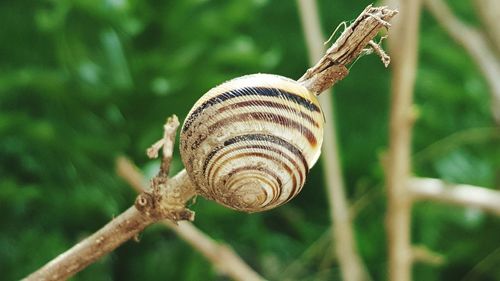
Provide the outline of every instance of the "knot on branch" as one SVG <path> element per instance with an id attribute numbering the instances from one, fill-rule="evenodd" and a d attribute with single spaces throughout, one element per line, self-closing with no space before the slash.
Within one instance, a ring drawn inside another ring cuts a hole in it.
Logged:
<path id="1" fill-rule="evenodd" d="M 153 184 L 157 181 L 152 181 L 153 188 L 149 191 L 145 191 L 138 195 L 134 204 L 137 210 L 156 221 L 164 219 L 168 219 L 175 222 L 182 220 L 194 221 L 194 212 L 186 208 L 185 209 L 186 198 L 190 198 L 192 195 L 190 190 L 183 191 L 182 188 L 165 185 L 156 186 Z"/>
<path id="2" fill-rule="evenodd" d="M 189 188 L 183 188 L 183 185 L 170 184 L 168 176 L 172 156 L 176 130 L 179 125 L 178 118 L 174 115 L 168 118 L 164 127 L 164 133 L 163 138 L 155 143 L 147 151 L 147 155 L 151 158 L 157 158 L 160 150 L 163 150 L 160 169 L 157 175 L 151 180 L 150 189 L 141 193 L 136 199 L 135 206 L 140 212 L 156 221 L 163 219 L 169 219 L 175 222 L 181 220 L 194 220 L 194 213 L 185 207 L 186 202 L 194 195 L 193 190 Z"/>

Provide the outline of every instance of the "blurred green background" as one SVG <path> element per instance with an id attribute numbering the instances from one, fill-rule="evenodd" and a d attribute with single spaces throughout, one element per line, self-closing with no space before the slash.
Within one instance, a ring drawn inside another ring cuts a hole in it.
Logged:
<path id="1" fill-rule="evenodd" d="M 160 137 L 165 117 L 175 113 L 183 120 L 192 105 L 204 92 L 226 80 L 245 74 L 263 72 L 299 78 L 309 65 L 295 1 L 258 0 L 208 1 L 69 0 L 0 1 L 0 214 L 0 280 L 14 280 L 25 276 L 100 227 L 133 203 L 135 193 L 114 171 L 114 162 L 118 155 L 128 155 L 149 177 L 155 173 L 159 162 L 146 160 L 145 149 Z M 422 16 L 416 101 L 419 114 L 414 133 L 414 171 L 420 176 L 437 177 L 455 182 L 500 189 L 500 134 L 491 117 L 488 90 L 483 78 L 467 54 L 448 37 L 428 13 Z M 339 269 L 328 234 L 330 223 L 320 164 L 314 167 L 302 193 L 289 204 L 268 212 L 250 215 L 229 210 L 199 198 L 192 208 L 197 212 L 195 224 L 215 239 L 229 244 L 257 271 L 271 280 L 340 280 Z M 356 238 L 363 258 L 374 280 L 386 280 L 387 257 L 384 225 L 385 203 L 382 168 L 379 159 L 387 147 L 390 70 L 385 69 L 374 55 L 360 58 L 351 69 L 351 74 L 335 88 L 336 111 L 342 160 L 349 198 L 355 210 Z M 414 280 L 500 280 L 500 218 L 473 209 L 422 203 L 414 207 L 412 226 L 413 241 L 443 255 L 445 263 L 435 266 L 415 264 Z M 141 233 L 140 243 L 129 242 L 77 275 L 73 280 L 224 280 L 204 258 L 159 224 Z M 370 1 L 337 1 L 319 0 L 322 24 L 326 37 L 343 20 L 353 20 Z M 478 23 L 469 1 L 449 1 L 460 16 L 472 24 Z M 182 169 L 177 150 L 174 161 L 174 171 Z"/>

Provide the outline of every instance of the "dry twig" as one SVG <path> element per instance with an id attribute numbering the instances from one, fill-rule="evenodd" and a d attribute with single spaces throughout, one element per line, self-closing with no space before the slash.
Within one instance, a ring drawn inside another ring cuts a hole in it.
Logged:
<path id="1" fill-rule="evenodd" d="M 429 200 L 462 206 L 478 208 L 483 210 L 500 216 L 500 191 L 490 189 L 481 187 L 463 184 L 452 184 L 444 182 L 443 180 L 427 178 L 412 178 L 409 182 L 408 187 L 412 195 L 415 200 Z"/>
<path id="2" fill-rule="evenodd" d="M 386 8 L 388 7 L 372 7 L 370 4 L 358 17 L 352 24 L 347 27 L 331 47 L 327 50 L 325 55 L 298 80 L 313 92 L 319 94 L 331 87 L 337 82 L 343 79 L 348 73 L 347 66 L 355 60 L 363 51 L 369 43 L 378 33 L 382 28 L 386 28 L 390 26 L 389 22 L 398 12 L 397 10 Z"/>
<path id="3" fill-rule="evenodd" d="M 377 43 L 376 43 L 372 40 L 370 42 L 369 40 L 369 45 L 374 52 L 380 57 L 385 67 L 388 67 L 390 63 L 390 57 L 381 47 L 381 42 Z M 387 37 L 382 37 L 382 39 L 383 39 Z"/>
<path id="4" fill-rule="evenodd" d="M 412 262 L 415 263 L 424 263 L 428 265 L 437 266 L 439 266 L 443 265 L 446 261 L 444 256 L 438 253 L 432 251 L 426 247 L 422 245 L 417 245 L 419 246 L 413 246 L 412 249 Z"/>
<path id="5" fill-rule="evenodd" d="M 492 43 L 495 47 L 497 55 L 500 55 L 500 30 L 498 27 L 498 19 L 500 19 L 500 1 L 496 0 L 474 0 L 475 5 L 476 9 L 485 28 L 485 32 L 488 37 Z"/>
<path id="6" fill-rule="evenodd" d="M 235 280 L 248 281 L 265 280 L 248 265 L 236 254 L 232 248 L 224 244 L 217 242 L 204 233 L 189 222 L 180 222 L 176 225 L 167 219 L 160 222 L 173 231 L 186 242 L 199 252 L 216 267 L 219 272 L 230 277 Z M 143 191 L 143 176 L 133 163 L 125 157 L 121 157 L 117 159 L 117 172 L 124 180 L 130 184 L 133 189 L 139 193 Z"/>

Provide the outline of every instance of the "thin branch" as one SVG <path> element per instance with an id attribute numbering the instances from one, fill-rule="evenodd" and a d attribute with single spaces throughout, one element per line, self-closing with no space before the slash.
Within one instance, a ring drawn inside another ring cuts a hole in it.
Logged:
<path id="1" fill-rule="evenodd" d="M 183 221 L 176 227 L 172 228 L 180 237 L 195 248 L 214 264 L 219 271 L 235 280 L 246 281 L 261 281 L 265 279 L 256 272 L 239 257 L 233 249 L 227 245 L 218 243 L 187 221 Z M 173 225 L 168 221 L 162 221 L 162 223 L 166 225 L 168 224 Z"/>
<path id="2" fill-rule="evenodd" d="M 411 139 L 414 115 L 412 111 L 413 91 L 415 81 L 417 62 L 418 31 L 420 12 L 420 0 L 412 1 L 399 1 L 401 14 L 398 21 L 390 31 L 390 37 L 393 72 L 393 77 L 391 85 L 391 111 L 390 122 L 389 151 L 386 174 L 388 201 L 386 220 L 387 226 L 389 261 L 389 281 L 411 281 L 411 271 L 412 257 L 410 231 L 411 201 L 406 185 L 407 180 L 411 169 L 410 165 Z"/>
<path id="3" fill-rule="evenodd" d="M 280 276 L 281 280 L 292 280 L 297 279 L 296 277 L 303 273 L 306 270 L 313 267 L 317 269 L 323 268 L 317 265 L 320 256 L 325 256 L 325 249 L 329 248 L 329 246 L 332 237 L 330 228 L 327 228 L 324 232 L 320 237 L 316 239 L 313 243 L 309 244 L 307 248 L 291 262 L 281 271 Z"/>
<path id="4" fill-rule="evenodd" d="M 161 178 L 161 173 L 152 182 L 152 191 L 145 191 L 137 197 L 136 204 L 115 218 L 99 230 L 57 257 L 32 274 L 25 278 L 25 280 L 58 280 L 67 279 L 98 259 L 133 237 L 149 225 L 161 219 L 168 218 L 173 220 L 192 219 L 193 215 L 191 211 L 184 208 L 185 202 L 194 196 L 194 192 L 186 173 L 181 173 L 167 182 L 167 178 Z M 165 128 L 169 133 L 165 135 L 164 144 L 167 148 L 172 145 L 179 122 L 175 116 L 168 119 Z M 171 149 L 169 153 L 164 154 L 162 162 L 171 161 Z M 168 163 L 163 166 L 168 167 Z"/>
<path id="5" fill-rule="evenodd" d="M 145 215 L 140 212 L 133 206 L 126 211 L 111 221 L 101 229 L 58 256 L 41 268 L 24 279 L 25 280 L 63 280 L 68 278 L 75 274 L 104 255 L 112 251 L 120 245 L 135 236 L 147 226 L 154 222 L 153 218 Z"/>
<path id="6" fill-rule="evenodd" d="M 471 281 L 480 280 L 484 277 L 484 273 L 489 271 L 486 269 L 491 269 L 496 267 L 498 263 L 498 256 L 500 253 L 500 247 L 498 247 L 494 249 L 489 253 L 484 258 L 479 261 L 467 272 L 463 278 L 461 278 L 461 281 Z"/>
<path id="7" fill-rule="evenodd" d="M 369 42 L 369 46 L 371 47 L 370 51 L 371 50 L 377 54 L 381 59 L 385 67 L 388 67 L 390 63 L 390 56 L 384 51 L 380 45 L 381 45 L 381 41 L 380 43 L 376 43 L 372 40 L 370 41 Z M 383 37 L 381 38 L 385 38 L 387 37 Z"/>
<path id="8" fill-rule="evenodd" d="M 337 82 L 347 76 L 348 72 L 347 66 L 355 60 L 363 51 L 369 43 L 378 33 L 382 28 L 386 28 L 390 26 L 388 22 L 398 13 L 397 10 L 389 9 L 386 7 L 372 7 L 370 4 L 358 17 L 352 24 L 347 27 L 333 45 L 327 51 L 325 55 L 298 80 L 313 92 L 319 94 L 331 87 Z M 312 34 L 305 36 L 313 36 Z"/>
<path id="9" fill-rule="evenodd" d="M 500 52 L 500 30 L 498 27 L 498 21 L 500 18 L 500 1 L 496 0 L 474 0 L 475 6 L 478 13 L 483 24 L 485 31 L 486 35 L 488 36 L 489 40 L 495 47 L 497 56 Z"/>
<path id="10" fill-rule="evenodd" d="M 496 123 L 500 125 L 500 78 L 500 59 L 496 56 L 494 51 L 490 47 L 484 34 L 459 20 L 452 12 L 443 0 L 425 0 L 425 4 L 433 15 L 454 40 L 463 46 L 476 63 L 483 74 L 490 88 L 492 102 L 491 107 Z"/>
<path id="11" fill-rule="evenodd" d="M 442 180 L 429 178 L 413 178 L 409 180 L 408 188 L 415 200 L 430 200 L 459 206 L 479 208 L 480 209 L 494 214 L 500 216 L 500 191 L 477 186 L 462 184 L 454 184 L 448 183 Z"/>
<path id="12" fill-rule="evenodd" d="M 168 220 L 164 220 L 160 222 L 173 231 L 186 242 L 199 252 L 216 267 L 217 271 L 230 277 L 235 280 L 250 281 L 265 280 L 248 265 L 228 246 L 214 240 L 197 228 L 191 222 L 180 222 L 176 225 Z M 143 189 L 143 185 L 144 177 L 134 164 L 124 157 L 117 158 L 117 172 L 125 181 L 129 183 L 134 190 L 140 193 Z"/>
<path id="13" fill-rule="evenodd" d="M 369 280 L 369 275 L 357 251 L 353 228 L 350 216 L 349 217 L 348 206 L 339 157 L 335 125 L 334 109 L 332 105 L 333 101 L 333 96 L 330 90 L 329 94 L 320 96 L 320 100 L 325 118 L 327 122 L 324 133 L 324 144 L 322 153 L 323 169 L 330 208 L 330 215 L 332 222 L 333 235 L 332 239 L 335 243 L 335 250 L 341 270 L 342 280 L 350 281 Z M 319 21 L 319 14 L 317 11 L 316 1 L 308 0 L 298 0 L 300 16 L 309 52 L 309 59 L 311 63 L 318 61 L 324 53 L 324 38 L 321 33 L 321 29 Z M 353 30 L 349 28 L 345 30 Z"/>
<path id="14" fill-rule="evenodd" d="M 423 263 L 434 266 L 439 266 L 443 265 L 446 261 L 445 257 L 441 254 L 432 251 L 426 247 L 421 245 L 417 246 L 413 246 L 412 249 L 412 259 L 414 263 Z"/>

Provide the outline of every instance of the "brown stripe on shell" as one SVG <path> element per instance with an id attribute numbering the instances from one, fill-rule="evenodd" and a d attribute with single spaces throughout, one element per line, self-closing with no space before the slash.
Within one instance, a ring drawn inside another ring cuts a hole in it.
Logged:
<path id="1" fill-rule="evenodd" d="M 309 170 L 309 167 L 307 161 L 301 151 L 296 147 L 292 144 L 285 140 L 279 137 L 273 135 L 265 134 L 248 134 L 244 135 L 240 135 L 224 141 L 223 145 L 217 147 L 210 152 L 207 156 L 204 162 L 208 163 L 213 156 L 219 151 L 224 148 L 237 144 L 241 142 L 263 142 L 281 146 L 301 160 L 301 162 L 305 168 L 306 174 Z M 255 145 L 260 145 L 259 143 Z"/>
<path id="2" fill-rule="evenodd" d="M 223 127 L 234 122 L 247 122 L 253 120 L 259 121 L 263 121 L 271 123 L 279 124 L 285 127 L 295 129 L 301 133 L 307 140 L 313 149 L 317 146 L 317 141 L 316 137 L 313 132 L 301 124 L 292 120 L 287 117 L 282 116 L 277 114 L 265 112 L 248 112 L 236 115 L 219 120 L 208 127 L 208 132 L 213 132 L 215 129 Z M 208 138 L 208 134 L 198 134 L 196 140 L 191 144 L 191 149 L 195 150 Z"/>
<path id="3" fill-rule="evenodd" d="M 238 150 L 249 149 L 260 149 L 266 151 L 271 151 L 282 157 L 288 160 L 295 168 L 299 175 L 301 186 L 304 182 L 305 178 L 302 172 L 301 168 L 295 160 L 286 153 L 275 148 L 270 146 L 258 145 L 247 145 L 243 146 L 239 146 L 224 150 L 222 154 L 218 155 L 217 157 L 213 159 L 213 164 L 218 163 L 219 159 L 230 153 Z M 211 159 L 213 158 L 214 154 L 209 154 L 209 156 L 205 159 L 204 164 L 202 170 L 206 178 L 211 174 L 212 168 L 215 166 L 211 164 L 207 172 L 207 167 Z M 306 168 L 308 167 L 304 166 L 305 173 L 308 173 Z"/>
<path id="4" fill-rule="evenodd" d="M 247 101 L 244 101 L 230 104 L 220 108 L 217 112 L 220 113 L 232 109 L 236 109 L 244 107 L 250 107 L 261 106 L 280 109 L 286 110 L 294 113 L 305 119 L 313 125 L 314 127 L 319 128 L 319 124 L 314 118 L 307 114 L 295 108 L 293 108 L 284 104 L 276 102 L 264 100 L 251 100 Z"/>
<path id="5" fill-rule="evenodd" d="M 261 175 L 255 174 L 254 173 L 251 177 L 249 176 L 242 177 L 236 178 L 233 177 L 231 180 L 226 183 L 226 186 L 236 185 L 239 182 L 249 178 L 257 179 L 262 182 L 266 183 L 269 186 L 274 190 L 280 189 L 281 188 L 274 185 L 269 179 Z M 265 194 L 266 198 L 265 202 L 267 200 L 268 194 L 267 190 L 262 188 L 261 190 L 263 190 Z M 277 192 L 273 192 L 273 196 L 274 196 L 272 200 L 277 200 L 278 197 L 276 196 Z M 267 203 L 269 204 L 271 201 Z"/>
<path id="6" fill-rule="evenodd" d="M 275 191 L 275 196 L 272 198 L 279 198 L 281 194 L 282 181 L 281 180 L 277 174 L 276 174 L 272 171 L 271 170 L 264 167 L 252 165 L 247 165 L 249 166 L 243 166 L 232 170 L 228 175 L 230 177 L 237 173 L 241 172 L 242 170 L 246 170 L 250 171 L 255 170 L 253 171 L 258 171 L 266 173 L 270 175 L 278 182 L 278 186 L 274 188 L 273 186 L 269 186 Z"/>
<path id="7" fill-rule="evenodd" d="M 314 134 L 307 128 L 301 124 L 292 120 L 288 118 L 277 114 L 264 112 L 247 112 L 223 119 L 216 122 L 208 127 L 208 131 L 210 132 L 218 128 L 220 128 L 234 122 L 246 122 L 251 120 L 264 121 L 271 123 L 275 123 L 281 125 L 285 127 L 290 127 L 300 132 L 308 141 L 310 145 L 314 148 L 317 144 L 317 140 Z M 198 145 L 203 141 L 199 141 Z"/>
<path id="8" fill-rule="evenodd" d="M 240 153 L 230 157 L 219 163 L 216 163 L 219 165 L 215 169 L 213 173 L 206 173 L 205 176 L 210 183 L 212 178 L 210 175 L 218 175 L 219 170 L 224 167 L 227 162 L 230 162 L 239 158 L 248 157 L 259 157 L 270 160 L 280 165 L 286 170 L 288 174 L 292 179 L 292 189 L 291 194 L 295 194 L 297 187 L 297 179 L 291 168 L 284 163 L 277 159 L 267 154 L 258 152 L 247 152 L 243 153 Z M 279 180 L 280 184 L 279 188 L 282 188 L 281 180 Z M 273 198 L 272 203 L 278 198 Z M 266 170 L 270 170 L 267 167 Z M 276 178 L 277 180 L 280 178 Z"/>
<path id="9" fill-rule="evenodd" d="M 185 121 L 182 129 L 182 133 L 188 130 L 191 125 L 206 108 L 219 104 L 227 100 L 243 96 L 264 96 L 281 98 L 300 105 L 310 111 L 321 112 L 320 107 L 307 99 L 294 93 L 281 89 L 262 87 L 245 87 L 231 90 L 225 92 L 210 98 L 197 107 L 196 109 L 192 110 L 188 117 Z"/>
<path id="10" fill-rule="evenodd" d="M 241 158 L 241 154 L 237 154 L 233 156 L 232 156 L 220 163 L 218 163 L 218 166 L 214 168 L 216 169 L 210 174 L 218 175 L 219 171 L 224 165 L 226 162 L 234 160 L 238 158 Z M 269 174 L 271 175 L 275 175 L 276 180 L 279 182 L 279 186 L 282 187 L 282 185 L 281 181 L 279 177 L 277 177 L 275 173 Z M 212 179 L 216 177 L 208 177 L 208 179 L 209 185 L 213 186 L 214 184 Z M 262 166 L 254 166 L 265 171 L 272 171 L 267 168 Z M 276 161 L 276 159 L 266 155 L 266 157 L 262 157 L 272 161 Z M 233 170 L 227 175 L 232 174 Z M 250 154 L 245 156 L 247 156 L 251 155 L 251 153 L 247 153 Z M 238 168 L 234 170 L 239 170 L 239 168 Z"/>

